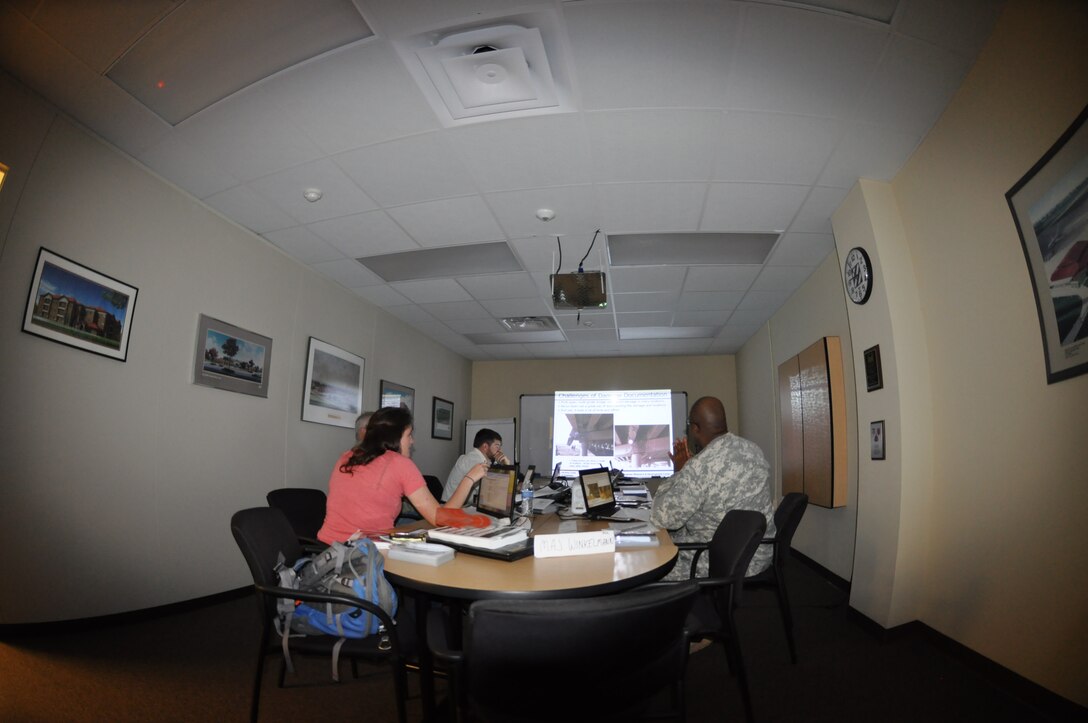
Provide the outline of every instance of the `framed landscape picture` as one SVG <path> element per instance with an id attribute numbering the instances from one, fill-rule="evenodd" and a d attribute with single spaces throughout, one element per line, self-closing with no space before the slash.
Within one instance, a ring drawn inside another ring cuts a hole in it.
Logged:
<path id="1" fill-rule="evenodd" d="M 312 422 L 354 429 L 354 422 L 362 409 L 362 391 L 365 360 L 361 357 L 310 336 L 303 401 L 302 420 Z"/>
<path id="2" fill-rule="evenodd" d="M 454 403 L 434 396 L 432 406 L 432 430 L 431 434 L 432 438 L 448 440 L 452 440 Z"/>
<path id="3" fill-rule="evenodd" d="M 380 386 L 379 407 L 401 407 L 406 409 L 414 415 L 414 389 L 381 379 Z"/>
<path id="4" fill-rule="evenodd" d="M 1048 151 L 1006 195 L 1020 238 L 1033 288 L 1041 331 L 1048 385 L 1088 372 L 1088 130 L 1085 126 L 1088 111 L 1086 107 L 1073 123 Z"/>
<path id="5" fill-rule="evenodd" d="M 212 387 L 260 397 L 268 397 L 269 372 L 271 357 L 272 339 L 202 314 L 199 317 L 196 350 L 194 361 L 194 384 Z"/>
<path id="6" fill-rule="evenodd" d="M 139 289 L 40 247 L 23 320 L 23 331 L 63 344 L 126 362 L 133 313 Z"/>

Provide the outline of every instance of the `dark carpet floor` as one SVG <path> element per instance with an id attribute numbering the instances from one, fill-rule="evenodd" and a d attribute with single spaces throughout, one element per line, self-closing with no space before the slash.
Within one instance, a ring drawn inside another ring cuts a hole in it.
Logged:
<path id="1" fill-rule="evenodd" d="M 846 609 L 846 594 L 804 564 L 792 562 L 788 574 L 795 616 L 799 663 L 792 666 L 772 592 L 748 592 L 738 619 L 757 721 L 764 723 L 802 721 L 837 723 L 977 721 L 1019 723 L 1060 720 L 1039 711 L 924 634 L 903 634 L 883 641 L 861 627 Z M 259 632 L 253 602 L 248 595 L 149 619 L 52 634 L 35 633 L 0 639 L 0 721 L 18 723 L 73 721 L 246 721 Z M 287 690 L 276 688 L 277 660 L 269 657 L 261 700 L 261 721 L 395 720 L 391 678 L 383 669 L 366 679 L 351 680 L 347 664 L 343 665 L 345 683 L 329 686 L 329 660 L 303 660 L 293 680 L 311 684 Z M 744 721 L 736 681 L 729 676 L 723 652 L 715 645 L 691 656 L 687 681 L 689 721 Z M 416 678 L 410 675 L 409 721 L 422 718 Z M 554 685 L 543 685 L 535 695 L 562 695 L 567 682 L 558 675 Z"/>

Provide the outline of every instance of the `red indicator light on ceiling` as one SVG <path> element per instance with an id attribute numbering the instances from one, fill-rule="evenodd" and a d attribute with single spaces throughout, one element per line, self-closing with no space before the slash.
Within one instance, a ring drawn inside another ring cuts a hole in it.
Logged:
<path id="1" fill-rule="evenodd" d="M 165 81 L 161 80 L 160 80 L 156 82 L 155 86 L 159 89 L 163 89 L 165 86 Z"/>

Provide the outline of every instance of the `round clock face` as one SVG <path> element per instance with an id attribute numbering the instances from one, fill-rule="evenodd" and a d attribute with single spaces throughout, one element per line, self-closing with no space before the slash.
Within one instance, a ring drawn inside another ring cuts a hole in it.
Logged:
<path id="1" fill-rule="evenodd" d="M 854 303 L 863 304 L 867 302 L 872 291 L 873 280 L 871 262 L 865 250 L 859 247 L 855 247 L 848 252 L 844 266 L 844 274 L 846 293 Z"/>

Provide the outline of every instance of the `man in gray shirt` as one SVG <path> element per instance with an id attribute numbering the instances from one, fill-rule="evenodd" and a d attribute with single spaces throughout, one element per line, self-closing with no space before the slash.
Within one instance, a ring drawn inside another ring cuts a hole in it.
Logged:
<path id="1" fill-rule="evenodd" d="M 470 475 L 470 471 L 477 465 L 484 465 L 483 470 L 477 472 L 472 475 L 473 479 L 478 479 L 492 463 L 503 464 L 510 464 L 509 460 L 502 451 L 502 436 L 493 430 L 485 428 L 479 430 L 474 437 L 473 449 L 459 457 L 452 469 L 443 488 L 442 499 L 447 500 L 454 493 L 463 478 Z"/>
<path id="2" fill-rule="evenodd" d="M 721 401 L 713 397 L 702 397 L 693 404 L 689 416 L 687 437 L 677 440 L 673 455 L 675 474 L 660 485 L 654 498 L 650 518 L 651 523 L 667 530 L 675 542 L 706 542 L 710 540 L 727 512 L 733 509 L 755 510 L 763 513 L 768 522 L 766 537 L 774 536 L 772 495 L 769 476 L 769 465 L 757 444 L 728 432 L 726 415 Z M 771 563 L 772 553 L 771 545 L 760 545 L 747 571 L 748 575 L 758 574 Z M 688 579 L 693 552 L 682 550 L 674 567 L 665 580 Z M 700 557 L 697 576 L 708 576 L 709 556 L 705 553 Z"/>

